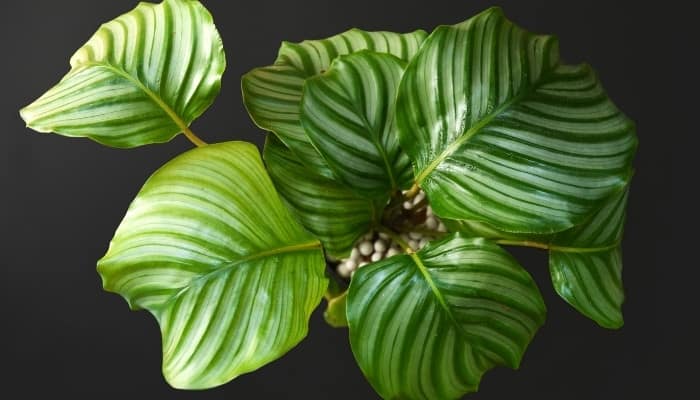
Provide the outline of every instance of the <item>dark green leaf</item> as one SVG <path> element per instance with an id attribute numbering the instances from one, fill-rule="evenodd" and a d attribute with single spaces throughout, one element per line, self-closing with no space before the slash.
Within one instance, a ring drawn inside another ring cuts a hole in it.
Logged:
<path id="1" fill-rule="evenodd" d="M 194 149 L 175 158 L 152 175 L 136 197 L 117 231 L 106 255 L 97 264 L 106 290 L 121 294 L 134 309 L 148 309 L 160 323 L 163 339 L 163 373 L 170 384 L 177 388 L 200 389 L 219 385 L 282 356 L 306 335 L 309 315 L 322 299 L 328 281 L 324 275 L 325 262 L 319 243 L 297 224 L 282 203 L 265 171 L 257 149 L 252 145 L 240 142 L 228 142 Z"/>
<path id="2" fill-rule="evenodd" d="M 198 1 L 180 0 L 165 0 L 160 4 L 140 3 L 135 9 L 100 27 L 90 40 L 73 55 L 70 61 L 71 69 L 61 81 L 44 95 L 21 111 L 21 115 L 29 127 L 41 132 L 54 132 L 67 136 L 87 137 L 106 145 L 125 148 L 168 141 L 179 132 L 186 131 L 190 123 L 207 109 L 218 93 L 226 63 L 221 41 L 210 14 Z"/>
<path id="3" fill-rule="evenodd" d="M 624 225 L 627 190 L 623 190 L 611 198 L 589 221 L 578 227 L 554 236 L 550 250 L 549 268 L 554 286 L 559 295 L 579 311 L 606 328 L 616 329 L 624 325 L 621 307 L 624 300 L 624 293 L 622 285 L 622 256 L 620 244 Z"/>
<path id="4" fill-rule="evenodd" d="M 268 135 L 265 145 L 264 156 L 268 170 L 277 189 L 287 205 L 304 227 L 322 242 L 327 252 L 336 257 L 347 256 L 358 238 L 369 231 L 379 212 L 381 203 L 376 204 L 365 198 L 360 197 L 338 182 L 319 175 L 306 168 L 274 135 Z"/>
<path id="5" fill-rule="evenodd" d="M 413 178 L 409 159 L 399 146 L 397 133 L 395 129 L 394 110 L 396 91 L 406 63 L 389 54 L 371 52 L 366 50 L 335 58 L 328 71 L 307 80 L 304 86 L 300 119 L 308 137 L 340 181 L 359 195 L 365 197 L 382 197 L 401 188 L 409 188 Z"/>
<path id="6" fill-rule="evenodd" d="M 407 67 L 399 89 L 396 113 L 401 145 L 412 159 L 417 183 L 427 193 L 436 214 L 444 218 L 483 221 L 503 231 L 546 234 L 562 231 L 584 221 L 593 211 L 601 207 L 605 199 L 625 186 L 631 174 L 630 165 L 636 146 L 633 124 L 609 100 L 593 71 L 587 65 L 571 66 L 559 64 L 557 40 L 550 36 L 533 35 L 515 26 L 504 17 L 499 9 L 492 8 L 458 25 L 438 27 L 429 37 Z"/>
<path id="7" fill-rule="evenodd" d="M 517 368 L 528 344 L 545 317 L 545 307 L 535 283 L 527 272 L 499 246 L 484 239 L 469 239 L 455 233 L 440 241 L 429 244 L 416 254 L 395 256 L 359 269 L 352 279 L 348 297 L 347 312 L 352 350 L 363 372 L 378 393 L 385 399 L 452 399 L 476 390 L 483 373 L 498 364 Z"/>
<path id="8" fill-rule="evenodd" d="M 305 165 L 318 174 L 331 178 L 333 174 L 323 159 L 311 145 L 300 122 L 302 91 L 305 80 L 323 72 L 329 68 L 333 59 L 339 56 L 365 50 L 391 54 L 407 62 L 415 54 L 427 34 L 422 30 L 406 34 L 386 32 L 365 32 L 356 28 L 329 38 L 320 40 L 310 40 L 299 43 L 283 42 L 274 65 L 254 69 L 243 76 L 242 87 L 244 103 L 253 121 L 261 128 L 275 133 L 295 154 Z"/>

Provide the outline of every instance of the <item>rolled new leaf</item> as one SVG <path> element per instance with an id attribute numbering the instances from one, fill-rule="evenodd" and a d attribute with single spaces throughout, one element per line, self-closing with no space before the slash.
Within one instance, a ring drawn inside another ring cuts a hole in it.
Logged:
<path id="1" fill-rule="evenodd" d="M 133 10 L 101 26 L 91 39 L 74 54 L 70 61 L 71 69 L 59 83 L 34 102 L 21 110 L 21 115 L 29 127 L 41 132 L 54 132 L 65 136 L 86 137 L 109 146 L 127 148 L 168 141 L 180 132 L 188 132 L 188 125 L 209 107 L 220 90 L 221 80 L 226 64 L 222 42 L 209 13 L 199 1 L 183 0 L 165 0 L 159 4 L 141 3 Z"/>
<path id="2" fill-rule="evenodd" d="M 304 84 L 300 119 L 308 137 L 338 179 L 360 196 L 373 198 L 382 197 L 399 189 L 409 187 L 413 177 L 409 159 L 399 146 L 394 117 L 396 91 L 406 63 L 392 55 L 364 50 L 348 55 L 336 57 L 327 72 L 308 79 Z"/>
<path id="3" fill-rule="evenodd" d="M 273 65 L 257 68 L 245 74 L 242 79 L 242 90 L 244 103 L 252 120 L 261 128 L 275 133 L 282 141 L 307 167 L 318 174 L 331 178 L 335 175 L 308 140 L 300 121 L 300 117 L 302 93 L 305 80 L 327 70 L 335 58 L 339 56 L 365 50 L 394 55 L 404 61 L 411 59 L 427 35 L 423 30 L 405 34 L 386 32 L 368 32 L 357 29 L 353 29 L 322 40 L 309 40 L 298 43 L 284 42 Z"/>
<path id="4" fill-rule="evenodd" d="M 328 282 L 324 275 L 325 262 L 320 243 L 303 229 L 287 211 L 265 171 L 257 149 L 251 143 L 227 142 L 194 149 L 175 158 L 152 175 L 135 198 L 114 237 L 107 253 L 97 264 L 106 290 L 122 295 L 134 309 L 148 309 L 159 322 L 163 338 L 163 373 L 170 384 L 176 388 L 199 389 L 217 386 L 280 357 L 299 342 L 307 333 L 309 316 L 322 298 Z"/>
<path id="5" fill-rule="evenodd" d="M 398 92 L 396 111 L 401 146 L 413 161 L 416 183 L 427 193 L 436 214 L 443 218 L 479 221 L 508 232 L 547 234 L 562 231 L 580 223 L 602 205 L 606 198 L 622 189 L 631 177 L 631 162 L 637 143 L 633 123 L 619 111 L 606 95 L 594 72 L 587 65 L 569 66 L 560 63 L 555 37 L 528 33 L 507 20 L 498 8 L 492 8 L 460 24 L 439 27 L 428 37 L 407 67 Z"/>
<path id="6" fill-rule="evenodd" d="M 338 182 L 319 175 L 304 166 L 293 153 L 282 144 L 280 140 L 273 135 L 268 135 L 264 146 L 264 158 L 270 175 L 277 189 L 287 205 L 303 226 L 322 242 L 327 253 L 338 258 L 348 255 L 357 239 L 368 232 L 373 224 L 380 216 L 380 207 L 386 202 L 386 198 L 379 202 L 360 197 Z"/>
<path id="7" fill-rule="evenodd" d="M 347 300 L 347 312 L 352 350 L 362 371 L 378 393 L 385 399 L 454 399 L 477 389 L 483 373 L 495 366 L 502 365 L 517 368 L 528 344 L 545 319 L 545 305 L 531 276 L 507 253 L 493 242 L 480 238 L 467 238 L 459 234 L 453 234 L 438 242 L 431 243 L 415 254 L 395 256 L 359 269 L 352 279 Z"/>

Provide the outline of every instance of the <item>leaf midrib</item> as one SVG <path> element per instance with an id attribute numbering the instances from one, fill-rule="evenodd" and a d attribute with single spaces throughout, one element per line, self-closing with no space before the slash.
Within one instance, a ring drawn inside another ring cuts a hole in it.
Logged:
<path id="1" fill-rule="evenodd" d="M 135 85 L 140 89 L 160 108 L 165 112 L 178 127 L 181 131 L 186 133 L 190 130 L 187 125 L 173 109 L 159 96 L 141 82 L 126 71 L 121 68 L 109 63 L 104 62 L 90 61 L 90 62 L 79 64 L 80 67 L 100 67 L 105 68 L 126 79 Z"/>
<path id="2" fill-rule="evenodd" d="M 455 150 L 472 137 L 478 133 L 495 118 L 508 108 L 531 92 L 536 85 L 532 85 L 531 87 L 507 101 L 497 108 L 491 113 L 487 115 L 472 126 L 458 138 L 446 147 L 444 151 L 437 157 L 425 168 L 417 175 L 415 182 L 419 185 L 448 157 L 453 154 Z"/>
<path id="3" fill-rule="evenodd" d="M 226 263 L 221 267 L 193 278 L 165 301 L 154 308 L 159 309 L 163 309 L 170 303 L 176 299 L 199 282 L 209 280 L 217 275 L 226 273 L 237 266 L 241 264 L 255 260 L 277 255 L 291 253 L 308 251 L 321 248 L 321 243 L 317 240 L 308 242 L 274 248 L 265 250 L 242 257 L 237 260 Z"/>
<path id="4" fill-rule="evenodd" d="M 410 253 L 409 255 L 423 276 L 435 297 L 445 312 L 457 331 L 465 338 L 469 338 L 468 334 L 457 320 L 447 302 L 430 274 L 430 272 L 418 255 L 415 253 Z"/>
<path id="5" fill-rule="evenodd" d="M 380 132 L 374 129 L 367 118 L 364 112 L 356 102 L 351 102 L 351 107 L 355 110 L 356 114 L 360 117 L 365 126 L 367 132 L 368 132 L 372 142 L 382 158 L 383 163 L 391 183 L 391 191 L 397 190 L 398 185 L 391 163 L 389 162 L 388 155 L 379 138 L 383 133 L 387 131 L 387 125 L 385 124 Z M 341 85 L 343 91 L 348 98 L 352 99 L 353 97 L 345 87 Z M 390 121 L 383 121 L 389 125 Z M 386 115 L 391 115 L 388 111 Z"/>

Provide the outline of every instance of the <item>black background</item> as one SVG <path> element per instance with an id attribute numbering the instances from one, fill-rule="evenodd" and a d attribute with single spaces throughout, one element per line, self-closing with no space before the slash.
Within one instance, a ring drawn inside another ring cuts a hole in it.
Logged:
<path id="1" fill-rule="evenodd" d="M 251 398 L 266 399 L 377 399 L 355 364 L 347 342 L 347 331 L 326 327 L 319 312 L 313 315 L 309 337 L 282 359 L 216 389 L 200 392 L 173 391 L 160 374 L 160 337 L 156 322 L 147 312 L 131 312 L 120 297 L 103 291 L 95 268 L 123 214 L 145 179 L 160 165 L 192 146 L 182 135 L 165 145 L 153 145 L 127 151 L 107 148 L 90 141 L 35 133 L 25 128 L 16 111 L 40 95 L 68 71 L 68 57 L 104 22 L 136 6 L 133 0 L 48 0 L 1 3 L 2 71 L 0 169 L 1 250 L 0 279 L 0 398 L 72 397 L 179 399 Z M 558 34 L 563 58 L 570 63 L 587 61 L 597 70 L 611 98 L 637 123 L 640 143 L 624 241 L 625 325 L 620 331 L 604 330 L 574 311 L 556 296 L 549 282 L 545 254 L 519 249 L 514 253 L 537 280 L 548 307 L 548 320 L 530 345 L 518 372 L 499 367 L 486 375 L 474 399 L 536 398 L 541 399 L 601 399 L 654 398 L 671 394 L 694 371 L 681 365 L 690 356 L 670 349 L 691 335 L 689 325 L 697 321 L 697 311 L 684 314 L 679 305 L 693 301 L 689 273 L 696 265 L 668 255 L 684 218 L 678 217 L 681 203 L 672 204 L 672 183 L 684 179 L 670 171 L 685 158 L 671 155 L 679 140 L 690 137 L 690 106 L 683 106 L 683 96 L 694 84 L 686 77 L 694 70 L 685 58 L 697 51 L 698 27 L 687 25 L 688 11 L 665 2 L 646 7 L 639 2 L 567 1 L 289 1 L 209 1 L 204 2 L 212 13 L 225 43 L 228 65 L 219 99 L 192 127 L 208 143 L 236 139 L 262 143 L 264 134 L 252 125 L 241 103 L 239 79 L 247 70 L 273 62 L 280 41 L 327 37 L 352 27 L 374 30 L 406 31 L 461 21 L 491 5 L 500 4 L 509 18 L 530 31 Z"/>

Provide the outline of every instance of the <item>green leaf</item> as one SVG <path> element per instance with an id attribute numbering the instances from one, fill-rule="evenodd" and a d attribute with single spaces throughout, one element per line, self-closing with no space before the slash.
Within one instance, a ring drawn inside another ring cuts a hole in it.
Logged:
<path id="1" fill-rule="evenodd" d="M 347 291 L 346 291 L 336 297 L 328 298 L 328 303 L 327 308 L 324 312 L 324 318 L 329 325 L 336 328 L 348 327 L 348 323 L 346 315 L 347 297 Z"/>
<path id="2" fill-rule="evenodd" d="M 581 313 L 597 322 L 602 327 L 614 329 L 620 328 L 624 323 L 621 309 L 624 298 L 622 283 L 622 257 L 620 245 L 622 237 L 625 215 L 625 208 L 628 192 L 624 190 L 611 197 L 605 205 L 586 223 L 568 231 L 555 235 L 550 248 L 549 268 L 554 286 L 558 294 Z"/>
<path id="3" fill-rule="evenodd" d="M 451 399 L 476 390 L 483 373 L 498 364 L 517 368 L 528 344 L 545 319 L 545 305 L 531 276 L 508 253 L 492 242 L 481 238 L 469 239 L 455 233 L 438 242 L 431 243 L 416 254 L 395 256 L 359 269 L 352 279 L 348 297 L 347 312 L 352 350 L 363 372 L 378 393 L 385 399 Z"/>
<path id="4" fill-rule="evenodd" d="M 350 55 L 340 56 L 333 61 L 329 70 L 306 81 L 303 91 L 300 120 L 310 140 L 339 180 L 359 195 L 365 197 L 381 197 L 400 188 L 409 188 L 413 178 L 409 159 L 400 148 L 394 122 L 394 107 L 397 88 L 406 63 L 391 55 L 364 50 Z"/>
<path id="5" fill-rule="evenodd" d="M 307 167 L 319 174 L 332 179 L 333 174 L 326 163 L 310 143 L 300 122 L 300 115 L 303 86 L 306 79 L 326 71 L 335 57 L 364 50 L 391 54 L 407 62 L 416 52 L 427 34 L 421 30 L 405 34 L 386 32 L 366 32 L 355 28 L 332 37 L 320 40 L 310 40 L 299 43 L 283 42 L 274 65 L 254 69 L 243 76 L 242 81 L 243 100 L 250 116 L 260 128 L 273 132 L 284 142 Z"/>
<path id="6" fill-rule="evenodd" d="M 65 136 L 86 137 L 108 146 L 128 148 L 151 143 L 166 142 L 180 132 L 188 132 L 188 125 L 209 107 L 219 91 L 226 62 L 221 41 L 210 14 L 198 1 L 180 0 L 166 0 L 159 4 L 141 3 L 133 10 L 101 26 L 88 42 L 75 53 L 70 60 L 71 70 L 58 84 L 20 112 L 28 126 L 40 132 L 55 132 Z"/>
<path id="7" fill-rule="evenodd" d="M 177 388 L 198 389 L 217 386 L 280 357 L 299 342 L 307 333 L 309 316 L 322 298 L 328 282 L 324 275 L 325 263 L 320 244 L 297 224 L 282 203 L 265 171 L 257 149 L 251 143 L 227 142 L 194 149 L 175 158 L 152 175 L 135 198 L 117 231 L 107 253 L 97 264 L 105 289 L 122 295 L 134 309 L 145 308 L 159 321 L 163 338 L 163 373 L 170 384 Z"/>
<path id="8" fill-rule="evenodd" d="M 326 252 L 336 257 L 346 256 L 351 250 L 353 245 L 360 236 L 368 232 L 378 216 L 381 204 L 376 204 L 369 200 L 358 196 L 336 181 L 324 177 L 313 172 L 307 168 L 273 135 L 268 135 L 265 143 L 264 158 L 271 177 L 277 189 L 287 205 L 302 225 L 323 243 Z"/>
<path id="9" fill-rule="evenodd" d="M 631 175 L 630 164 L 637 144 L 633 123 L 620 112 L 608 98 L 593 71 L 587 65 L 567 66 L 559 63 L 557 40 L 553 37 L 530 34 L 508 21 L 497 8 L 492 8 L 460 24 L 439 27 L 426 39 L 417 55 L 409 63 L 399 88 L 396 111 L 401 146 L 413 161 L 416 183 L 427 193 L 436 214 L 444 218 L 481 221 L 504 231 L 547 234 L 562 231 L 582 222 L 611 195 L 625 186 Z"/>

